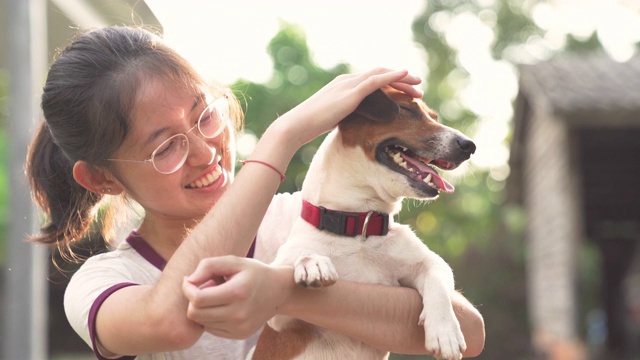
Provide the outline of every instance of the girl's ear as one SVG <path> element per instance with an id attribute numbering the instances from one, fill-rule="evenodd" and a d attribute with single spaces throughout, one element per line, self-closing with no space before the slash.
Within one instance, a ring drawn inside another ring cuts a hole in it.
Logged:
<path id="1" fill-rule="evenodd" d="M 100 194 L 118 195 L 123 192 L 123 188 L 119 181 L 117 181 L 110 171 L 104 168 L 93 166 L 84 161 L 80 160 L 75 163 L 73 169 L 73 176 L 76 182 L 89 191 Z"/>

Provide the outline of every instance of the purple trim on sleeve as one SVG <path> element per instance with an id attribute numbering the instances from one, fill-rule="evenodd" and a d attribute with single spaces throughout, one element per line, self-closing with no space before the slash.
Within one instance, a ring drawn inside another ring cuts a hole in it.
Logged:
<path id="1" fill-rule="evenodd" d="M 110 287 L 104 291 L 97 297 L 92 306 L 89 313 L 88 323 L 89 331 L 90 336 L 94 353 L 97 359 L 102 360 L 109 360 L 100 354 L 97 348 L 96 334 L 95 333 L 97 312 L 102 305 L 105 300 L 116 291 L 128 286 L 139 285 L 134 283 L 120 283 Z M 133 360 L 136 356 L 123 356 L 117 359 L 124 360 Z"/>
<path id="2" fill-rule="evenodd" d="M 253 258 L 254 256 L 255 250 L 257 238 L 258 237 L 254 237 L 254 239 L 246 256 L 248 258 Z"/>
<path id="3" fill-rule="evenodd" d="M 146 260 L 151 264 L 158 269 L 162 271 L 166 265 L 167 261 L 163 258 L 147 243 L 143 237 L 139 235 L 136 231 L 132 231 L 129 235 L 126 240 L 128 244 Z M 253 258 L 254 256 L 257 238 L 254 239 L 246 256 L 248 258 Z"/>
<path id="4" fill-rule="evenodd" d="M 166 265 L 167 261 L 163 258 L 147 243 L 143 237 L 139 235 L 136 231 L 132 231 L 129 235 L 126 240 L 128 244 L 146 260 L 151 264 L 158 269 L 162 271 Z"/>

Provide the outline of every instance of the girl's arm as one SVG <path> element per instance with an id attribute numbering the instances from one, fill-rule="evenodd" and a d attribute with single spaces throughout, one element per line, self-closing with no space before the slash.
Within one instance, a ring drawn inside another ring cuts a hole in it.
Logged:
<path id="1" fill-rule="evenodd" d="M 298 289 L 294 291 L 292 299 L 281 309 L 282 313 L 346 335 L 368 344 L 387 351 L 408 354 L 426 354 L 424 327 L 417 324 L 422 308 L 422 299 L 418 292 L 410 288 L 384 286 L 341 281 L 335 284 L 324 289 Z M 485 335 L 483 318 L 473 305 L 457 291 L 452 299 L 455 314 L 460 324 L 467 346 L 464 357 L 472 357 L 479 355 L 483 348 Z"/>
<path id="2" fill-rule="evenodd" d="M 334 285 L 322 289 L 301 288 L 293 283 L 293 268 L 269 266 L 255 260 L 228 256 L 204 259 L 182 288 L 190 300 L 189 317 L 204 326 L 207 331 L 219 336 L 234 338 L 247 337 L 275 314 L 290 316 L 343 334 L 386 351 L 411 354 L 426 354 L 424 327 L 417 325 L 423 302 L 418 292 L 410 288 L 366 284 L 340 280 Z M 483 318 L 473 305 L 456 291 L 452 299 L 454 310 L 460 324 L 467 346 L 464 357 L 476 357 L 483 350 L 485 335 Z M 193 283 L 200 283 L 214 276 L 224 276 L 227 282 L 213 287 L 197 287 Z"/>
<path id="3" fill-rule="evenodd" d="M 188 348 L 199 339 L 204 327 L 186 318 L 188 302 L 181 289 L 184 277 L 192 273 L 202 258 L 230 254 L 242 256 L 246 253 L 270 202 L 280 182 L 279 174 L 266 166 L 249 162 L 237 175 L 234 182 L 213 208 L 183 242 L 168 262 L 158 283 L 153 286 L 132 286 L 118 290 L 106 299 L 98 312 L 96 323 L 97 336 L 104 350 L 117 354 L 137 354 Z M 264 161 L 283 171 L 300 146 L 335 127 L 338 122 L 354 110 L 364 97 L 381 87 L 389 85 L 399 88 L 414 96 L 421 96 L 421 92 L 411 87 L 420 83 L 420 79 L 409 75 L 406 71 L 392 71 L 384 69 L 376 69 L 365 73 L 339 76 L 307 100 L 275 121 L 261 138 L 251 158 Z"/>

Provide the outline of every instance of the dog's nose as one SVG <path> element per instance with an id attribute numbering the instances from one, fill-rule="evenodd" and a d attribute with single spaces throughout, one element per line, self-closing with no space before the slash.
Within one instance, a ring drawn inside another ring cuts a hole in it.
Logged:
<path id="1" fill-rule="evenodd" d="M 462 137 L 457 138 L 457 143 L 461 150 L 465 153 L 470 155 L 476 152 L 476 146 L 470 139 Z"/>

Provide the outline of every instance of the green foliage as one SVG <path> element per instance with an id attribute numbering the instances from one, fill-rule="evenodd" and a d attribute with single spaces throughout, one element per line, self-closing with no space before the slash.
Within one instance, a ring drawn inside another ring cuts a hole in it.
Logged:
<path id="1" fill-rule="evenodd" d="M 589 38 L 583 41 L 573 36 L 568 36 L 567 38 L 566 51 L 576 53 L 590 53 L 602 50 L 602 47 L 599 41 L 596 33 L 594 32 Z"/>
<path id="2" fill-rule="evenodd" d="M 519 44 L 524 44 L 530 39 L 535 36 L 542 36 L 544 32 L 534 24 L 531 17 L 532 7 L 536 2 L 531 1 L 527 2 L 502 0 L 496 2 L 496 6 L 492 9 L 477 9 L 480 11 L 486 11 L 495 14 L 496 22 L 495 32 L 496 38 L 493 48 L 493 54 L 497 59 L 502 58 L 503 51 L 511 46 Z"/>
<path id="3" fill-rule="evenodd" d="M 445 257 L 453 267 L 458 284 L 470 300 L 478 305 L 486 320 L 487 344 L 481 358 L 494 359 L 517 359 L 532 358 L 528 350 L 530 345 L 526 301 L 525 252 L 524 233 L 526 218 L 523 211 L 518 205 L 505 202 L 506 179 L 493 177 L 489 171 L 474 171 L 458 185 L 454 195 L 444 195 L 436 202 L 412 209 L 410 214 L 403 214 L 403 221 L 412 222 L 417 232 L 431 248 Z M 544 37 L 544 31 L 536 26 L 532 19 L 532 11 L 536 2 L 507 0 L 485 1 L 445 0 L 429 0 L 423 14 L 417 17 L 413 24 L 415 40 L 423 45 L 428 55 L 430 72 L 427 81 L 426 100 L 436 109 L 462 89 L 469 80 L 466 71 L 461 66 L 457 51 L 448 44 L 441 21 L 460 14 L 471 14 L 488 26 L 494 32 L 491 53 L 495 60 L 510 61 L 505 55 L 510 50 L 521 48 L 531 40 Z M 597 269 L 592 250 L 583 248 L 581 267 L 588 298 L 583 305 L 593 306 L 596 286 Z M 584 41 L 568 35 L 564 51 L 582 53 L 600 51 L 602 48 L 595 33 Z M 463 131 L 470 131 L 477 120 L 472 111 L 463 107 L 455 113 L 456 117 L 442 120 Z M 493 84 L 487 84 L 488 92 Z"/>
<path id="4" fill-rule="evenodd" d="M 414 222 L 414 229 L 430 248 L 440 254 L 451 264 L 455 274 L 457 285 L 473 303 L 478 305 L 486 320 L 487 343 L 481 358 L 494 359 L 521 359 L 527 357 L 529 342 L 526 307 L 523 233 L 526 221 L 523 211 L 516 205 L 509 205 L 505 201 L 506 178 L 493 176 L 486 170 L 470 172 L 458 185 L 455 194 L 441 196 L 436 202 L 414 209 L 409 209 L 404 222 Z M 426 11 L 413 22 L 415 40 L 423 45 L 428 55 L 430 72 L 427 81 L 426 101 L 436 109 L 446 101 L 454 97 L 469 81 L 468 74 L 460 65 L 457 51 L 448 44 L 440 21 L 465 13 L 472 14 L 491 28 L 493 32 L 492 55 L 495 59 L 501 59 L 503 52 L 510 47 L 526 43 L 529 37 L 542 33 L 532 21 L 530 14 L 531 8 L 517 2 L 506 0 L 491 2 L 444 0 L 427 1 Z M 459 104 L 463 108 L 452 118 L 441 120 L 473 137 L 472 130 L 478 119 L 472 111 Z"/>
<path id="5" fill-rule="evenodd" d="M 231 87 L 239 93 L 238 97 L 245 100 L 243 104 L 247 132 L 260 136 L 274 119 L 288 111 L 305 100 L 337 76 L 350 71 L 347 65 L 340 64 L 331 69 L 322 69 L 316 65 L 310 55 L 303 30 L 299 27 L 286 23 L 282 23 L 280 32 L 272 39 L 268 47 L 268 52 L 272 57 L 274 65 L 272 77 L 266 84 L 257 84 L 244 81 L 239 81 Z M 292 192 L 300 189 L 301 185 L 312 155 L 323 139 L 316 139 L 298 151 L 287 170 L 287 178 L 280 188 L 281 192 Z"/>
<path id="6" fill-rule="evenodd" d="M 409 207 L 401 214 L 404 222 L 414 222 L 414 228 L 430 247 L 448 259 L 458 257 L 471 245 L 485 248 L 491 245 L 492 235 L 500 225 L 503 218 L 512 216 L 507 213 L 520 211 L 503 207 L 505 179 L 496 179 L 487 171 L 470 170 L 457 186 L 457 191 L 451 195 L 443 195 L 435 202 L 414 208 Z M 416 18 L 413 24 L 415 40 L 423 46 L 427 52 L 430 72 L 426 81 L 425 101 L 437 111 L 447 101 L 455 97 L 469 81 L 467 72 L 460 67 L 456 50 L 450 47 L 439 24 L 444 20 L 463 13 L 477 14 L 481 21 L 492 21 L 495 39 L 493 50 L 494 54 L 499 54 L 506 48 L 514 43 L 526 41 L 529 35 L 538 31 L 530 20 L 525 8 L 512 5 L 510 1 L 497 1 L 489 6 L 483 6 L 479 3 L 460 0 L 437 0 L 428 2 L 425 12 Z M 451 116 L 441 116 L 441 121 L 466 133 L 472 137 L 472 129 L 478 120 L 476 115 L 462 104 L 457 104 L 462 108 Z"/>

